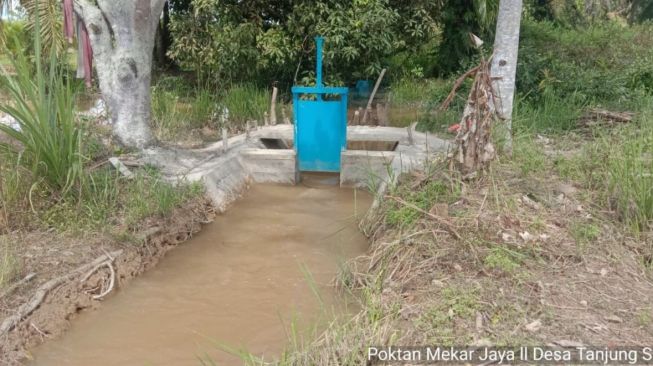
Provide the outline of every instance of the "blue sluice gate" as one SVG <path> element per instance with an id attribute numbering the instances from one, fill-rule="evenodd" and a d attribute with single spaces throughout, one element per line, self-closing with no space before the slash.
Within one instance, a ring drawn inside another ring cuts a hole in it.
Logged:
<path id="1" fill-rule="evenodd" d="M 294 144 L 297 155 L 298 171 L 335 172 L 340 172 L 340 153 L 346 149 L 347 135 L 347 107 L 348 87 L 325 87 L 322 82 L 322 57 L 323 37 L 316 37 L 317 58 L 316 67 L 316 86 L 309 87 L 301 86 L 292 87 L 294 124 Z"/>

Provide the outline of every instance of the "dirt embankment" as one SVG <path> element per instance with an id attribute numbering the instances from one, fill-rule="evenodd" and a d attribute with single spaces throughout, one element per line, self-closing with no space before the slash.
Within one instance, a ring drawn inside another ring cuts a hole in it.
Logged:
<path id="1" fill-rule="evenodd" d="M 81 311 L 98 307 L 104 298 L 128 283 L 132 279 L 155 265 L 166 252 L 187 240 L 201 229 L 201 225 L 213 219 L 213 208 L 206 198 L 197 198 L 176 209 L 165 218 L 152 218 L 145 220 L 136 231 L 138 243 L 125 243 L 108 235 L 98 234 L 89 234 L 84 237 L 70 237 L 49 232 L 14 234 L 8 239 L 20 247 L 20 251 L 16 254 L 23 270 L 16 282 L 8 284 L 0 293 L 0 365 L 18 365 L 30 357 L 28 349 L 50 338 L 57 337 L 67 329 L 71 320 Z"/>
<path id="2" fill-rule="evenodd" d="M 356 316 L 343 322 L 335 322 L 310 345 L 289 349 L 287 357 L 292 365 L 366 365 L 368 345 L 423 346 L 449 345 L 496 346 L 554 345 L 559 347 L 590 346 L 640 346 L 653 344 L 653 282 L 650 269 L 653 233 L 634 234 L 611 212 L 598 205 L 594 193 L 575 182 L 562 179 L 551 171 L 527 175 L 509 162 L 496 164 L 488 175 L 476 181 L 461 181 L 448 173 L 446 166 L 436 166 L 430 172 L 401 176 L 398 186 L 388 190 L 378 205 L 360 225 L 371 242 L 368 253 L 350 262 L 339 274 L 337 284 L 357 295 L 361 310 Z"/>
<path id="3" fill-rule="evenodd" d="M 387 195 L 385 205 L 367 226 L 373 242 L 368 256 L 359 261 L 358 272 L 354 270 L 353 283 L 363 288 L 382 283 L 379 300 L 394 329 L 402 329 L 400 345 L 467 344 L 481 346 L 493 345 L 626 346 L 644 346 L 653 343 L 653 283 L 651 279 L 649 254 L 653 237 L 645 233 L 638 237 L 628 233 L 610 212 L 601 211 L 587 198 L 591 193 L 551 175 L 545 178 L 526 177 L 507 166 L 497 166 L 494 176 L 450 190 L 442 190 L 434 201 L 423 198 L 431 191 L 443 188 L 438 182 L 447 180 L 441 177 L 419 175 L 405 179 L 398 191 Z M 409 206 L 418 203 L 428 200 L 430 209 L 418 212 Z"/>

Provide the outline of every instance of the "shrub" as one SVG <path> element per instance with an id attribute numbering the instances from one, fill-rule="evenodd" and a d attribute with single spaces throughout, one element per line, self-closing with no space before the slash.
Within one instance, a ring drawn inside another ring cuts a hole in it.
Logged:
<path id="1" fill-rule="evenodd" d="M 0 79 L 0 84 L 9 96 L 10 102 L 0 105 L 0 110 L 16 120 L 20 128 L 16 129 L 0 123 L 0 131 L 19 144 L 1 143 L 1 147 L 17 156 L 21 156 L 19 160 L 21 164 L 30 170 L 38 182 L 43 181 L 51 189 L 63 195 L 79 182 L 82 172 L 81 139 L 81 131 L 74 119 L 74 96 L 69 80 L 65 74 L 65 68 L 61 66 L 53 52 L 45 65 L 41 61 L 41 43 L 39 33 L 35 32 L 34 44 L 36 64 L 32 64 L 24 52 L 17 52 L 11 61 L 15 72 L 11 74 L 4 72 Z M 15 39 L 16 44 L 21 45 L 20 40 Z"/>

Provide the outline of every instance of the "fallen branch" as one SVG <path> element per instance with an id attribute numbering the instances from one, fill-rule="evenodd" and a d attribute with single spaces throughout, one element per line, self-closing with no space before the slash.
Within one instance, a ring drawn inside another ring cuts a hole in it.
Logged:
<path id="1" fill-rule="evenodd" d="M 81 266 L 70 272 L 60 277 L 49 280 L 39 287 L 29 301 L 20 306 L 15 314 L 6 318 L 0 325 L 0 336 L 1 336 L 12 330 L 17 324 L 39 307 L 49 292 L 62 284 L 81 272 L 87 271 L 88 269 L 93 268 L 108 260 L 119 256 L 124 250 L 118 250 L 108 254 L 102 255 L 91 262 Z"/>
<path id="2" fill-rule="evenodd" d="M 613 123 L 631 123 L 635 113 L 629 112 L 616 112 L 600 109 L 594 108 L 589 110 L 579 119 L 579 123 L 584 126 L 588 126 L 592 125 L 597 124 L 602 121 Z"/>
<path id="3" fill-rule="evenodd" d="M 461 239 L 460 235 L 450 222 L 447 221 L 438 216 L 431 213 L 422 209 L 415 205 L 405 201 L 403 199 L 393 196 L 387 195 L 384 197 L 392 199 L 401 204 L 417 211 L 435 220 L 439 223 L 443 225 L 452 236 L 457 239 Z"/>
<path id="4" fill-rule="evenodd" d="M 3 291 L 0 295 L 0 299 L 4 298 L 10 294 L 19 287 L 35 278 L 36 277 L 36 273 L 29 273 L 29 274 L 19 281 L 15 283 Z"/>
<path id="5" fill-rule="evenodd" d="M 108 294 L 113 290 L 115 282 L 115 271 L 111 262 L 112 261 L 105 261 L 105 262 L 101 264 L 108 267 L 110 271 L 110 278 L 109 285 L 106 290 L 101 293 L 97 295 L 93 295 L 92 298 L 95 300 L 99 300 L 106 296 Z"/>

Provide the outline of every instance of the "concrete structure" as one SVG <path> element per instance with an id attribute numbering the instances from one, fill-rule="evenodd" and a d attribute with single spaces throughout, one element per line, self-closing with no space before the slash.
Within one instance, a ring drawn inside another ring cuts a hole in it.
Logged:
<path id="1" fill-rule="evenodd" d="M 184 149 L 156 148 L 147 150 L 144 158 L 145 162 L 161 167 L 163 175 L 172 181 L 184 180 L 195 181 L 203 181 L 217 209 L 223 211 L 252 183 L 296 184 L 301 178 L 297 168 L 296 154 L 293 148 L 293 125 L 283 125 L 267 126 L 252 130 L 247 134 L 242 134 L 228 138 L 226 151 L 222 140 L 203 148 L 191 150 Z M 342 152 L 341 161 L 340 184 L 344 186 L 367 187 L 384 187 L 402 173 L 422 168 L 428 159 L 447 151 L 449 143 L 436 137 L 403 128 L 363 126 L 349 126 L 347 131 L 348 141 L 348 150 Z"/>

